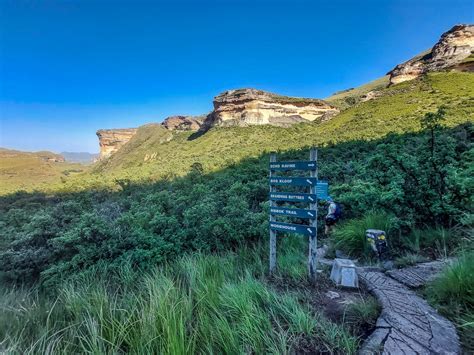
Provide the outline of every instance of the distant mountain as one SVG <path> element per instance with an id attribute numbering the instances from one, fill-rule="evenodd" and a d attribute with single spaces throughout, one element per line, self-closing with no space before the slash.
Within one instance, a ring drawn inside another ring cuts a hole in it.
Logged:
<path id="1" fill-rule="evenodd" d="M 95 154 L 87 152 L 61 152 L 60 154 L 62 155 L 67 162 L 75 163 L 88 164 L 92 163 L 98 158 L 99 154 Z"/>

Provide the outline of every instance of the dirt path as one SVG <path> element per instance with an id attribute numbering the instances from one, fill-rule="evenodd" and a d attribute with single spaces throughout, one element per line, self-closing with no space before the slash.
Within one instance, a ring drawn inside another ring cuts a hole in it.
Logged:
<path id="1" fill-rule="evenodd" d="M 361 281 L 365 283 L 370 291 L 376 296 L 382 307 L 382 312 L 377 322 L 375 330 L 364 343 L 359 354 L 460 354 L 460 347 L 455 328 L 452 323 L 440 315 L 424 300 L 418 296 L 406 286 L 419 287 L 436 274 L 443 266 L 437 264 L 425 265 L 421 264 L 411 268 L 391 271 L 386 274 L 372 268 L 358 268 L 358 274 Z"/>

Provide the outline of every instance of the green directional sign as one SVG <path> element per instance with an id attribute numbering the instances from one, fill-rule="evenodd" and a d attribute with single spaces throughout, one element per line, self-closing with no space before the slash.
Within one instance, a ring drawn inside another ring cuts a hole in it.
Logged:
<path id="1" fill-rule="evenodd" d="M 317 178 L 313 177 L 271 177 L 270 180 L 270 185 L 277 186 L 316 186 L 317 180 Z"/>
<path id="2" fill-rule="evenodd" d="M 270 200 L 275 201 L 299 202 L 304 202 L 315 203 L 317 199 L 316 194 L 298 193 L 275 192 L 273 192 L 271 193 L 270 194 Z"/>
<path id="3" fill-rule="evenodd" d="M 324 200 L 328 198 L 328 182 L 326 181 L 318 181 L 316 185 L 316 194 L 318 199 L 320 199 Z"/>
<path id="4" fill-rule="evenodd" d="M 275 230 L 292 233 L 296 233 L 301 234 L 313 236 L 316 235 L 316 228 L 311 226 L 295 224 L 276 222 L 270 222 L 270 229 Z"/>
<path id="5" fill-rule="evenodd" d="M 308 219 L 312 219 L 316 218 L 316 211 L 307 209 L 288 208 L 272 207 L 271 206 L 270 213 L 273 215 L 281 215 L 293 217 L 303 218 Z"/>
<path id="6" fill-rule="evenodd" d="M 314 161 L 303 161 L 299 162 L 274 162 L 270 163 L 270 170 L 279 171 L 300 170 L 315 170 L 316 168 L 316 162 Z"/>

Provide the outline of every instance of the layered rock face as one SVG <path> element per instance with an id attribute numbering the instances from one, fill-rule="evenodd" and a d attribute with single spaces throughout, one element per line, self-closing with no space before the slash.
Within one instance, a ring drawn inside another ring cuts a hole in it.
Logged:
<path id="1" fill-rule="evenodd" d="M 204 120 L 205 116 L 184 116 L 179 115 L 175 116 L 171 116 L 167 118 L 163 121 L 162 126 L 169 130 L 186 131 L 194 131 L 199 130 Z"/>
<path id="2" fill-rule="evenodd" d="M 208 115 L 204 122 L 203 128 L 207 129 L 213 126 L 239 126 L 262 125 L 267 124 L 279 126 L 287 126 L 301 122 L 324 121 L 329 119 L 340 111 L 323 100 L 313 99 L 288 97 L 254 89 L 239 89 L 237 90 L 229 90 L 215 97 L 214 102 L 214 111 Z"/>
<path id="3" fill-rule="evenodd" d="M 459 65 L 474 52 L 474 25 L 457 25 L 442 35 L 440 39 L 432 49 L 427 54 L 416 57 L 404 63 L 397 65 L 393 70 L 388 73 L 390 76 L 390 84 L 395 84 L 414 79 L 424 73 L 434 71 L 455 67 Z"/>
<path id="4" fill-rule="evenodd" d="M 126 129 L 114 129 L 98 130 L 96 133 L 99 139 L 100 151 L 99 159 L 103 159 L 108 157 L 115 152 L 130 140 L 134 136 L 137 131 L 137 128 L 130 128 Z"/>

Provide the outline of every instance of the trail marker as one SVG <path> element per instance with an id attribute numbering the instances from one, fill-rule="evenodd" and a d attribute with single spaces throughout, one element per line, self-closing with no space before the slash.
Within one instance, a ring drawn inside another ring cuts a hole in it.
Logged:
<path id="1" fill-rule="evenodd" d="M 297 193 L 293 193 L 273 192 L 271 193 L 270 194 L 270 200 L 275 201 L 300 202 L 315 202 L 317 198 L 315 194 Z"/>
<path id="2" fill-rule="evenodd" d="M 270 213 L 274 215 L 281 215 L 285 216 L 296 217 L 306 219 L 314 219 L 316 216 L 316 211 L 312 210 L 305 209 L 289 208 L 277 207 L 273 207 L 270 209 Z"/>
<path id="3" fill-rule="evenodd" d="M 308 236 L 309 243 L 308 260 L 308 276 L 311 282 L 316 282 L 317 248 L 317 199 L 327 199 L 328 195 L 328 181 L 318 181 L 317 171 L 317 150 L 313 147 L 310 151 L 310 161 L 282 162 L 277 162 L 275 153 L 270 154 L 270 175 L 269 179 L 270 191 L 270 258 L 269 262 L 270 266 L 270 273 L 274 272 L 276 268 L 276 242 L 277 231 L 302 234 Z M 274 172 L 281 171 L 298 171 L 310 171 L 310 176 L 302 177 L 295 177 L 275 176 Z M 278 222 L 275 218 L 278 216 L 292 217 L 309 220 L 309 224 L 298 224 Z M 309 203 L 309 209 L 281 207 L 277 205 L 277 202 L 300 202 Z M 305 192 L 281 192 L 276 189 L 281 186 L 295 186 L 301 188 L 309 188 L 309 193 Z"/>

